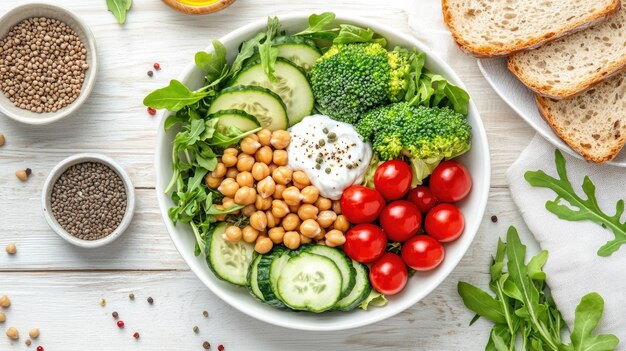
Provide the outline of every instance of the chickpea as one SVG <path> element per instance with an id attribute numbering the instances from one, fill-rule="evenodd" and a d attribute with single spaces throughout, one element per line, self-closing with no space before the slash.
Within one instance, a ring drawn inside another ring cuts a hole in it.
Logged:
<path id="1" fill-rule="evenodd" d="M 37 339 L 39 336 L 40 332 L 38 328 L 32 328 L 29 332 L 29 336 L 33 339 Z"/>
<path id="2" fill-rule="evenodd" d="M 330 247 L 334 247 L 342 245 L 345 243 L 346 239 L 344 235 L 341 231 L 336 230 L 332 230 L 326 233 L 326 242 L 325 240 L 326 245 Z"/>
<path id="3" fill-rule="evenodd" d="M 241 241 L 242 237 L 242 231 L 239 227 L 235 226 L 229 226 L 226 230 L 224 234 L 224 239 L 229 242 L 234 243 Z"/>
<path id="4" fill-rule="evenodd" d="M 259 231 L 253 228 L 252 226 L 248 225 L 242 230 L 242 237 L 244 241 L 248 243 L 252 243 L 256 241 L 256 240 L 259 235 Z"/>
<path id="5" fill-rule="evenodd" d="M 322 228 L 327 228 L 331 227 L 336 220 L 337 218 L 337 214 L 329 210 L 325 210 L 320 212 L 317 218 L 317 222 L 319 223 Z"/>
<path id="6" fill-rule="evenodd" d="M 228 148 L 224 150 L 223 155 L 231 155 L 236 157 L 237 156 L 239 151 L 235 148 Z"/>
<path id="7" fill-rule="evenodd" d="M 268 146 L 264 146 L 257 150 L 255 154 L 255 159 L 257 162 L 261 162 L 266 164 L 268 165 L 272 163 L 273 153 L 272 148 Z"/>
<path id="8" fill-rule="evenodd" d="M 286 185 L 290 182 L 291 182 L 292 176 L 292 171 L 288 168 L 284 166 L 279 166 L 279 167 L 275 169 L 272 173 L 272 177 L 278 185 L 279 184 Z"/>
<path id="9" fill-rule="evenodd" d="M 293 250 L 297 249 L 300 245 L 301 240 L 300 239 L 300 235 L 298 232 L 294 231 L 289 231 L 284 234 L 283 239 L 283 244 L 288 248 L 292 250 Z"/>
<path id="10" fill-rule="evenodd" d="M 234 200 L 233 198 L 225 197 L 222 200 L 222 206 L 227 210 L 231 208 L 232 207 L 237 205 Z"/>
<path id="11" fill-rule="evenodd" d="M 280 167 L 279 166 L 273 163 L 271 163 L 268 167 L 270 171 L 270 174 L 272 174 L 276 168 Z"/>
<path id="12" fill-rule="evenodd" d="M 221 194 L 227 197 L 234 197 L 236 193 L 239 189 L 239 185 L 234 179 L 230 178 L 225 178 L 222 182 L 217 189 Z"/>
<path id="13" fill-rule="evenodd" d="M 315 203 L 315 206 L 321 211 L 323 211 L 328 210 L 332 208 L 332 201 L 329 199 L 322 197 L 318 197 L 318 199 Z"/>
<path id="14" fill-rule="evenodd" d="M 263 146 L 267 146 L 271 145 L 270 142 L 272 134 L 270 130 L 265 128 L 256 133 L 259 143 Z"/>
<path id="15" fill-rule="evenodd" d="M 282 218 L 289 214 L 289 210 L 288 206 L 284 201 L 280 200 L 273 200 L 272 202 L 272 206 L 271 210 L 274 217 L 278 218 Z"/>
<path id="16" fill-rule="evenodd" d="M 249 220 L 251 226 L 255 229 L 259 231 L 264 231 L 267 227 L 267 218 L 266 214 L 262 211 L 255 211 L 251 216 Z"/>
<path id="17" fill-rule="evenodd" d="M 316 242 L 323 241 L 324 241 L 326 233 L 326 230 L 322 228 L 320 228 L 320 232 L 312 239 L 318 241 Z"/>
<path id="18" fill-rule="evenodd" d="M 218 221 L 223 221 L 226 219 L 227 215 L 228 214 L 222 214 L 218 215 L 214 215 L 215 219 Z M 226 210 L 226 208 L 222 205 L 214 205 L 214 208 L 221 211 Z"/>
<path id="19" fill-rule="evenodd" d="M 216 178 L 211 175 L 213 174 L 207 174 L 204 179 L 205 183 L 209 188 L 213 189 L 217 189 L 217 188 L 221 183 L 223 180 L 223 178 Z"/>
<path id="20" fill-rule="evenodd" d="M 348 231 L 350 224 L 346 217 L 343 215 L 339 215 L 335 221 L 333 225 L 334 229 L 338 230 L 344 233 Z"/>
<path id="21" fill-rule="evenodd" d="M 10 307 L 11 303 L 10 298 L 6 295 L 4 295 L 0 297 L 0 307 L 6 308 Z"/>
<path id="22" fill-rule="evenodd" d="M 221 162 L 217 164 L 215 168 L 211 173 L 212 176 L 216 178 L 222 178 L 226 175 L 227 169 L 227 167 Z"/>
<path id="23" fill-rule="evenodd" d="M 294 186 L 290 186 L 283 191 L 282 196 L 284 201 L 290 206 L 299 206 L 301 201 L 303 197 L 300 193 L 300 190 Z"/>
<path id="24" fill-rule="evenodd" d="M 288 161 L 288 154 L 286 150 L 274 150 L 273 155 L 273 163 L 274 163 L 279 166 L 286 166 Z"/>
<path id="25" fill-rule="evenodd" d="M 244 206 L 241 210 L 241 212 L 244 216 L 249 217 L 253 214 L 252 213 L 256 212 L 257 209 L 256 209 L 255 205 L 252 204 Z"/>
<path id="26" fill-rule="evenodd" d="M 289 205 L 288 208 L 289 206 L 289 211 L 292 213 L 297 213 L 298 210 L 300 206 L 298 205 Z"/>
<path id="27" fill-rule="evenodd" d="M 261 195 L 257 195 L 254 205 L 257 210 L 262 210 L 264 211 L 270 209 L 272 204 L 272 200 L 271 197 L 265 198 L 264 199 Z"/>
<path id="28" fill-rule="evenodd" d="M 312 219 L 316 219 L 318 214 L 318 209 L 314 206 L 310 204 L 303 204 L 298 210 L 298 216 L 303 220 Z"/>
<path id="29" fill-rule="evenodd" d="M 256 252 L 260 253 L 261 254 L 265 254 L 269 252 L 272 248 L 273 246 L 273 242 L 268 237 L 264 236 L 259 236 L 261 237 L 258 237 L 254 248 Z"/>
<path id="30" fill-rule="evenodd" d="M 234 197 L 235 204 L 236 203 L 240 205 L 244 205 L 254 204 L 256 200 L 256 191 L 253 187 L 244 186 L 239 189 L 236 193 Z"/>
<path id="31" fill-rule="evenodd" d="M 281 184 L 277 184 L 273 195 L 274 199 L 283 199 L 283 197 L 282 195 L 284 191 L 286 188 L 286 186 Z"/>
<path id="32" fill-rule="evenodd" d="M 247 171 L 245 171 L 238 174 L 237 173 L 236 179 L 237 183 L 242 187 L 246 186 L 249 187 L 253 187 L 254 183 L 254 179 L 251 173 Z"/>
<path id="33" fill-rule="evenodd" d="M 272 134 L 270 141 L 271 145 L 276 149 L 282 150 L 283 149 L 287 148 L 290 142 L 291 137 L 288 131 L 284 130 L 275 130 Z"/>
<path id="34" fill-rule="evenodd" d="M 246 171 L 251 171 L 253 166 L 255 162 L 255 158 L 250 155 L 244 154 L 243 153 L 238 156 L 237 166 L 237 170 L 241 172 Z"/>
<path id="35" fill-rule="evenodd" d="M 285 230 L 290 231 L 296 230 L 300 225 L 300 219 L 297 214 L 293 213 L 290 213 L 284 217 L 281 223 L 282 226 Z"/>
<path id="36" fill-rule="evenodd" d="M 6 254 L 12 255 L 16 254 L 17 250 L 16 245 L 15 243 L 10 243 L 6 245 L 5 250 L 8 253 Z"/>
<path id="37" fill-rule="evenodd" d="M 246 137 L 241 141 L 240 146 L 242 152 L 249 155 L 254 155 L 256 152 L 262 145 L 256 140 L 251 135 Z"/>
<path id="38" fill-rule="evenodd" d="M 237 175 L 240 172 L 235 168 L 237 167 L 231 167 L 227 169 L 226 178 L 228 178 L 235 179 Z"/>
<path id="39" fill-rule="evenodd" d="M 6 330 L 6 334 L 10 339 L 15 340 L 19 339 L 19 333 L 17 329 L 13 327 L 11 327 Z"/>
<path id="40" fill-rule="evenodd" d="M 319 197 L 319 191 L 316 187 L 312 186 L 308 186 L 301 190 L 302 200 L 302 202 L 308 204 L 312 204 L 316 202 Z"/>
<path id="41" fill-rule="evenodd" d="M 264 163 L 260 162 L 256 162 L 253 166 L 252 170 L 251 172 L 253 177 L 256 181 L 260 181 L 264 179 L 270 175 L 270 173 L 268 165 Z"/>
<path id="42" fill-rule="evenodd" d="M 6 315 L 4 313 L 0 312 L 0 323 L 4 323 L 6 320 Z"/>
<path id="43" fill-rule="evenodd" d="M 277 226 L 279 223 L 281 221 L 272 215 L 271 210 L 269 210 L 265 212 L 267 220 L 267 228 L 273 228 Z"/>
<path id="44" fill-rule="evenodd" d="M 255 134 L 251 134 L 247 136 L 249 138 L 253 139 L 253 140 L 258 142 L 259 140 L 258 136 Z"/>
<path id="45" fill-rule="evenodd" d="M 305 172 L 301 171 L 295 171 L 293 174 L 292 179 L 293 177 L 293 182 L 305 186 L 307 186 L 311 184 L 309 179 Z"/>
<path id="46" fill-rule="evenodd" d="M 236 165 L 237 161 L 237 156 L 230 154 L 224 154 L 221 159 L 221 160 L 225 167 L 231 167 Z"/>
<path id="47" fill-rule="evenodd" d="M 276 227 L 269 230 L 268 233 L 269 238 L 271 239 L 274 244 L 279 244 L 283 242 L 283 238 L 285 234 L 285 232 L 284 228 L 280 227 Z"/>
<path id="48" fill-rule="evenodd" d="M 334 200 L 332 206 L 332 210 L 338 215 L 342 213 L 341 211 L 341 207 L 340 202 L 339 200 Z"/>
<path id="49" fill-rule="evenodd" d="M 303 235 L 300 235 L 300 240 L 302 245 L 311 243 L 312 241 L 312 239 L 307 237 Z"/>
<path id="50" fill-rule="evenodd" d="M 302 222 L 299 228 L 301 234 L 309 238 L 313 238 L 317 236 L 320 232 L 321 230 L 320 226 L 315 220 L 311 219 L 307 219 Z"/>
<path id="51" fill-rule="evenodd" d="M 256 188 L 259 195 L 264 198 L 268 198 L 274 194 L 275 194 L 277 187 L 276 183 L 272 177 L 269 176 L 264 179 L 258 182 Z"/>

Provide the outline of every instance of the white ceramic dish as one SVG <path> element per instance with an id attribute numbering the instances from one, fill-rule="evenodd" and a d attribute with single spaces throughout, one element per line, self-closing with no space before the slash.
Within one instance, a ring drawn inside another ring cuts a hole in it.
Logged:
<path id="1" fill-rule="evenodd" d="M 499 96 L 524 120 L 543 137 L 559 149 L 567 153 L 580 159 L 584 159 L 581 155 L 572 149 L 556 135 L 542 117 L 538 110 L 533 93 L 520 82 L 507 68 L 506 59 L 481 59 L 477 61 L 482 74 Z M 622 167 L 626 167 L 626 152 L 621 152 L 612 160 L 605 163 Z"/>
<path id="2" fill-rule="evenodd" d="M 442 282 L 456 266 L 470 245 L 482 220 L 487 201 L 490 179 L 490 164 L 487 138 L 476 106 L 470 102 L 468 118 L 473 128 L 473 146 L 470 152 L 460 158 L 470 171 L 474 182 L 473 190 L 468 198 L 460 205 L 466 219 L 465 233 L 456 241 L 446 246 L 446 257 L 441 266 L 432 272 L 414 274 L 407 286 L 400 294 L 390 297 L 388 306 L 381 308 L 373 308 L 368 311 L 336 312 L 317 314 L 303 312 L 298 313 L 276 309 L 259 302 L 249 295 L 245 288 L 238 287 L 218 279 L 209 269 L 203 257 L 194 257 L 194 236 L 190 227 L 181 223 L 175 227 L 167 216 L 168 208 L 174 204 L 169 196 L 163 192 L 172 175 L 171 143 L 176 133 L 175 129 L 164 132 L 163 123 L 168 114 L 162 115 L 157 138 L 155 166 L 157 182 L 156 188 L 158 201 L 166 226 L 175 245 L 194 273 L 217 295 L 227 303 L 244 313 L 263 321 L 284 327 L 305 330 L 332 331 L 358 327 L 374 323 L 392 316 L 412 306 L 426 296 Z M 337 15 L 337 22 L 353 24 L 371 28 L 388 39 L 391 47 L 398 45 L 417 48 L 428 55 L 426 66 L 433 71 L 442 74 L 456 84 L 463 86 L 457 74 L 428 48 L 414 38 L 373 22 L 356 17 Z M 257 21 L 232 32 L 220 39 L 228 51 L 229 59 L 233 59 L 241 42 L 266 29 L 266 18 Z M 283 29 L 290 33 L 306 29 L 308 14 L 278 16 Z M 192 63 L 182 73 L 179 79 L 193 90 L 202 86 L 204 73 Z"/>
<path id="3" fill-rule="evenodd" d="M 73 29 L 77 34 L 87 50 L 87 61 L 89 68 L 86 72 L 84 80 L 79 97 L 69 105 L 55 112 L 43 113 L 36 113 L 17 107 L 0 92 L 0 113 L 22 123 L 34 125 L 42 125 L 51 123 L 62 119 L 68 116 L 77 110 L 86 100 L 90 94 L 95 84 L 98 67 L 97 51 L 96 49 L 95 38 L 86 23 L 69 11 L 57 6 L 41 3 L 31 3 L 16 7 L 5 14 L 0 19 L 0 38 L 4 38 L 11 28 L 23 20 L 33 17 L 45 17 L 59 20 L 63 22 Z"/>
<path id="4" fill-rule="evenodd" d="M 117 162 L 105 155 L 93 153 L 81 153 L 69 157 L 61 161 L 52 169 L 45 182 L 42 192 L 42 205 L 44 217 L 51 228 L 62 238 L 72 244 L 84 248 L 95 248 L 104 246 L 110 244 L 122 235 L 131 223 L 134 212 L 135 202 L 135 198 L 134 187 L 131 179 L 123 168 Z M 70 167 L 85 162 L 96 162 L 106 165 L 116 172 L 122 180 L 124 184 L 127 197 L 127 203 L 125 215 L 117 228 L 109 235 L 101 239 L 95 240 L 84 240 L 77 238 L 66 231 L 61 226 L 53 216 L 51 206 L 51 194 L 54 185 L 61 175 Z"/>

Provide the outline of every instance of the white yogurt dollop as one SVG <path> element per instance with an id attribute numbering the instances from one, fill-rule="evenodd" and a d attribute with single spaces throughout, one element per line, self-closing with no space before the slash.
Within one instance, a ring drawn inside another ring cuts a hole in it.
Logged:
<path id="1" fill-rule="evenodd" d="M 364 177 L 372 156 L 372 151 L 370 143 L 365 141 L 351 124 L 340 122 L 323 115 L 314 115 L 305 118 L 300 122 L 289 129 L 291 140 L 288 149 L 288 167 L 294 170 L 303 170 L 310 179 L 312 184 L 318 188 L 322 196 L 335 200 L 339 199 L 344 189 L 351 185 L 361 183 Z"/>

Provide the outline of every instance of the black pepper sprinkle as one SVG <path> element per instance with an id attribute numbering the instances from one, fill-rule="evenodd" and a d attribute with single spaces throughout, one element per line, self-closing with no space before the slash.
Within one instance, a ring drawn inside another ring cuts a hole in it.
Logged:
<path id="1" fill-rule="evenodd" d="M 132 292 L 130 295 L 129 293 L 129 298 L 130 300 L 134 300 L 135 298 L 135 296 Z"/>
<path id="2" fill-rule="evenodd" d="M 209 315 L 210 314 L 206 311 L 203 311 L 203 315 L 206 319 Z"/>
<path id="3" fill-rule="evenodd" d="M 491 217 L 491 221 L 494 223 L 497 223 L 498 219 L 496 215 L 492 215 Z"/>
<path id="4" fill-rule="evenodd" d="M 148 297 L 147 300 L 147 301 L 149 304 L 153 304 L 154 301 L 152 297 Z"/>
<path id="5" fill-rule="evenodd" d="M 118 312 L 113 311 L 115 312 L 112 313 L 112 317 L 116 319 L 119 317 Z"/>
<path id="6" fill-rule="evenodd" d="M 199 328 L 198 326 L 194 326 L 193 328 L 193 332 L 197 334 L 199 333 Z"/>
<path id="7" fill-rule="evenodd" d="M 207 341 L 206 340 L 203 344 L 203 348 L 206 350 L 210 349 L 210 343 Z"/>
<path id="8" fill-rule="evenodd" d="M 25 171 L 27 176 L 30 176 L 32 174 L 32 170 L 30 168 L 26 168 Z"/>

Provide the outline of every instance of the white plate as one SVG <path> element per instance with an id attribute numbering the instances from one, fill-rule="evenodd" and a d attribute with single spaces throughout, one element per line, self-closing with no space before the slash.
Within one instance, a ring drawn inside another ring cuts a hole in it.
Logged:
<path id="1" fill-rule="evenodd" d="M 489 151 L 486 134 L 476 106 L 470 102 L 468 118 L 473 128 L 473 148 L 459 160 L 470 170 L 474 183 L 472 192 L 460 205 L 466 220 L 465 233 L 456 241 L 446 245 L 446 257 L 441 266 L 431 272 L 415 274 L 401 293 L 391 297 L 388 306 L 381 308 L 372 308 L 368 311 L 336 312 L 317 314 L 302 312 L 297 313 L 273 308 L 253 299 L 245 289 L 220 280 L 210 271 L 204 259 L 194 256 L 194 236 L 189 226 L 182 223 L 175 227 L 169 219 L 166 211 L 174 204 L 169 196 L 163 192 L 172 174 L 171 143 L 177 131 L 171 130 L 166 133 L 163 129 L 163 123 L 167 114 L 162 116 L 157 138 L 155 168 L 157 181 L 156 188 L 159 205 L 167 228 L 177 248 L 194 273 L 217 295 L 227 303 L 254 318 L 283 327 L 306 330 L 332 331 L 358 327 L 374 323 L 392 316 L 412 306 L 434 290 L 453 270 L 466 252 L 474 238 L 483 217 L 488 195 L 490 180 L 490 168 Z M 399 45 L 407 47 L 416 47 L 428 55 L 426 66 L 432 71 L 442 74 L 456 84 L 463 86 L 459 78 L 446 63 L 441 60 L 428 48 L 414 38 L 373 22 L 350 16 L 337 16 L 337 22 L 354 24 L 371 28 L 388 39 L 390 46 Z M 232 61 L 240 43 L 260 31 L 266 31 L 266 19 L 262 18 L 255 22 L 234 31 L 220 39 L 227 49 Z M 204 73 L 192 63 L 184 71 L 179 79 L 193 90 L 202 86 Z M 307 13 L 280 17 L 282 28 L 291 33 L 307 28 Z M 212 53 L 212 47 L 206 50 Z"/>
<path id="2" fill-rule="evenodd" d="M 556 135 L 545 121 L 539 112 L 532 91 L 524 86 L 508 69 L 505 58 L 500 58 L 496 59 L 478 59 L 478 65 L 483 75 L 496 92 L 514 111 L 542 136 L 556 147 L 565 152 L 580 159 L 584 159 L 581 155 L 572 149 Z M 605 163 L 610 164 L 615 166 L 626 167 L 626 152 L 621 152 L 612 160 Z"/>

